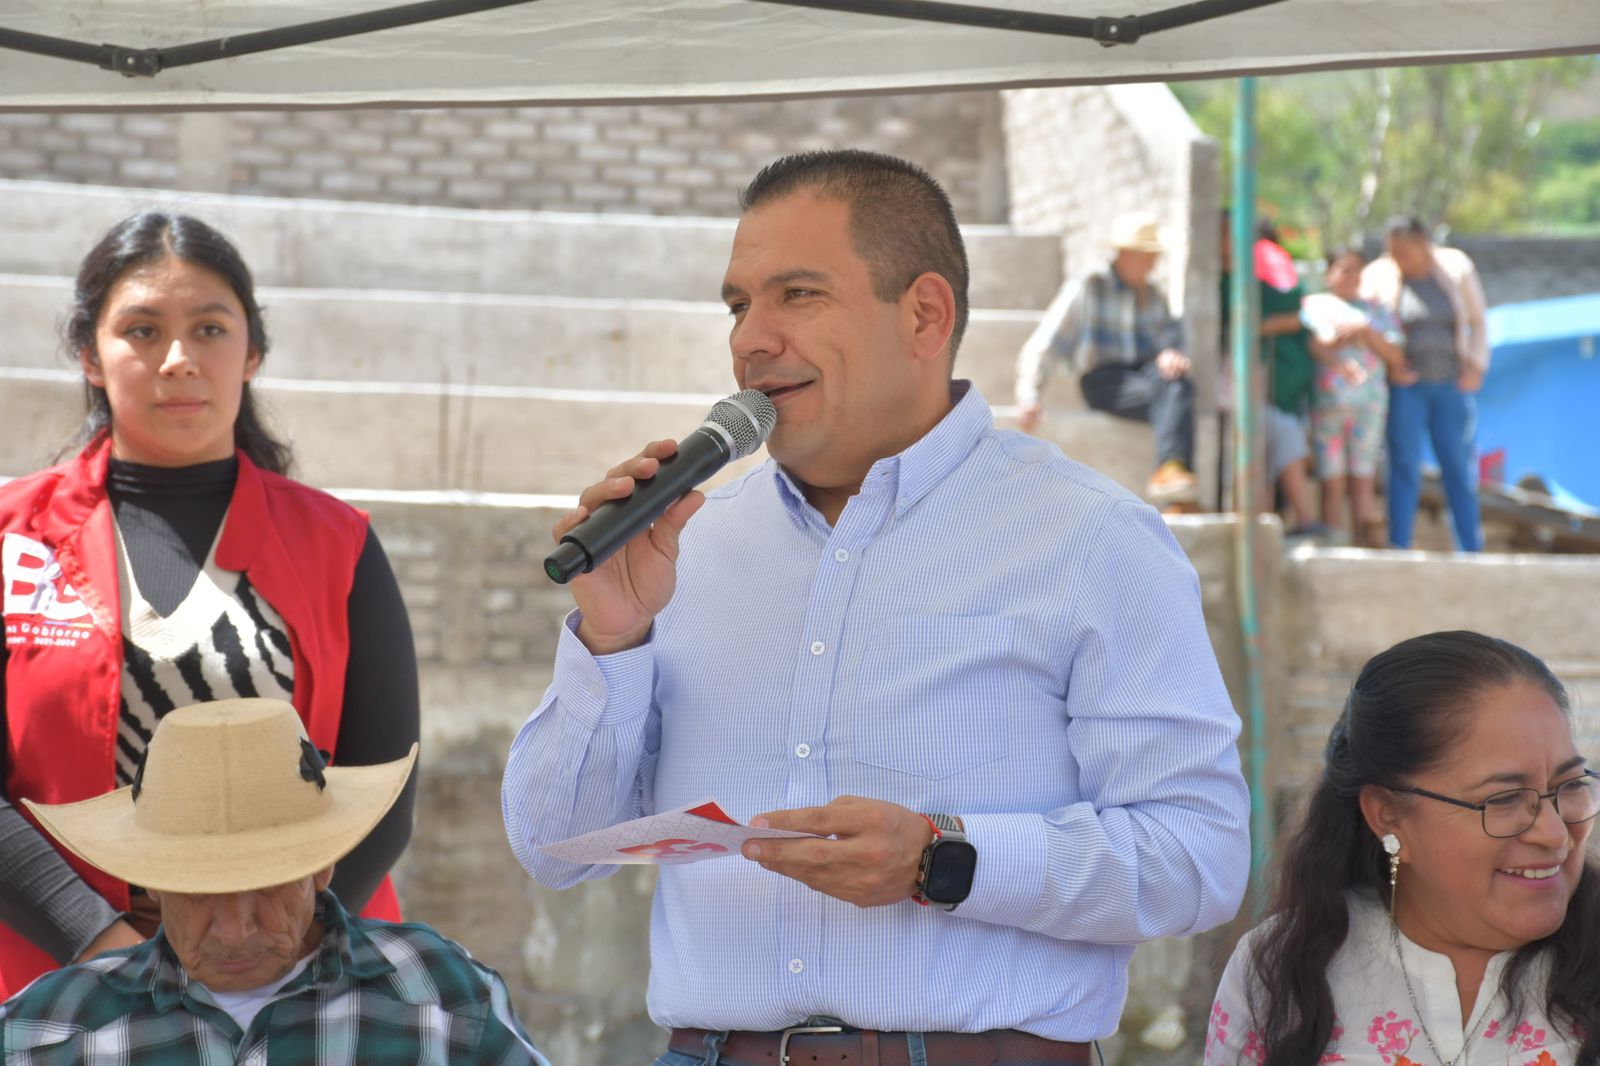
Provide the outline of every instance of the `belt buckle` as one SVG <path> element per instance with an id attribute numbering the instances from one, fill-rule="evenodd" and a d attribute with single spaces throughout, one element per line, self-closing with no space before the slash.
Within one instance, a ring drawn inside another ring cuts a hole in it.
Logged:
<path id="1" fill-rule="evenodd" d="M 781 1032 L 778 1050 L 778 1060 L 780 1065 L 789 1063 L 788 1046 L 792 1037 L 804 1035 L 837 1034 L 846 1031 L 843 1025 L 804 1025 L 785 1029 Z"/>

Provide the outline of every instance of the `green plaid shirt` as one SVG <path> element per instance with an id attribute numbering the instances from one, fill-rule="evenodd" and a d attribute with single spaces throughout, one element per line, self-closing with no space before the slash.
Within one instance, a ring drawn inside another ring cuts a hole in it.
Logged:
<path id="1" fill-rule="evenodd" d="M 181 967 L 162 934 L 135 948 L 112 953 L 44 975 L 0 1007 L 0 1061 L 9 1066 L 166 1066 L 390 1064 L 530 1064 L 546 1066 L 510 1007 L 506 987 L 498 975 L 427 926 L 352 919 L 329 892 L 319 895 L 316 917 L 325 930 L 322 943 L 306 968 L 274 995 L 244 1032 Z"/>

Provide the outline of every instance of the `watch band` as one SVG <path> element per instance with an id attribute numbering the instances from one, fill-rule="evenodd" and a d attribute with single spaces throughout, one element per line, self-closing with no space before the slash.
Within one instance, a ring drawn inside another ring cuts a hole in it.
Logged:
<path id="1" fill-rule="evenodd" d="M 923 852 L 917 875 L 917 886 L 910 898 L 922 906 L 929 906 L 934 904 L 922 894 L 921 887 L 928 870 L 934 847 L 944 840 L 949 839 L 966 841 L 964 822 L 958 815 L 920 813 L 932 829 L 933 839 Z M 948 912 L 954 910 L 958 904 L 938 904 L 942 909 Z"/>

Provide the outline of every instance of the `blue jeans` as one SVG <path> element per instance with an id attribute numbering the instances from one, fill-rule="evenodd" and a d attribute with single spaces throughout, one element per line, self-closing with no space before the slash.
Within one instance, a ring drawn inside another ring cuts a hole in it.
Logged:
<path id="1" fill-rule="evenodd" d="M 1424 438 L 1430 438 L 1440 469 L 1458 550 L 1479 551 L 1483 546 L 1473 459 L 1476 412 L 1473 396 L 1461 391 L 1454 382 L 1420 382 L 1411 386 L 1391 388 L 1387 427 L 1389 459 L 1388 508 L 1390 544 L 1400 548 L 1410 547 L 1421 484 L 1421 461 Z"/>
<path id="2" fill-rule="evenodd" d="M 1089 407 L 1118 417 L 1151 423 L 1155 438 L 1155 467 L 1171 460 L 1181 462 L 1187 470 L 1194 470 L 1194 384 L 1187 375 L 1168 382 L 1152 360 L 1140 368 L 1110 363 L 1091 369 L 1080 378 L 1080 391 Z"/>

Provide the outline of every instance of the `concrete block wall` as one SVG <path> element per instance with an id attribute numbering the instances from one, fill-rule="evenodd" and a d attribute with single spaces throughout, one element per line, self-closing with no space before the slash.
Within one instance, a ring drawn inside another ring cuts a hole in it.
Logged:
<path id="1" fill-rule="evenodd" d="M 0 177 L 35 177 L 50 180 L 155 187 L 171 187 L 179 185 L 178 115 L 83 113 L 74 114 L 10 113 L 0 116 Z"/>
<path id="2" fill-rule="evenodd" d="M 79 181 L 293 197 L 315 197 L 481 208 L 514 208 L 708 216 L 734 216 L 737 192 L 765 163 L 790 151 L 853 146 L 903 155 L 920 161 L 945 184 L 964 222 L 1002 222 L 1007 215 L 997 93 L 952 93 L 693 105 L 211 113 L 175 115 L 0 115 L 0 177 Z"/>
<path id="3" fill-rule="evenodd" d="M 1281 621 L 1290 654 L 1283 661 L 1287 689 L 1273 752 L 1277 781 L 1291 795 L 1318 774 L 1323 747 L 1355 676 L 1368 658 L 1409 636 L 1446 629 L 1475 629 L 1518 643 L 1546 661 L 1570 689 L 1581 751 L 1600 754 L 1600 652 L 1592 638 L 1600 628 L 1600 560 L 1590 557 L 1502 555 L 1463 556 L 1444 552 L 1365 552 L 1349 549 L 1296 549 L 1285 559 L 1278 599 L 1289 608 Z"/>

